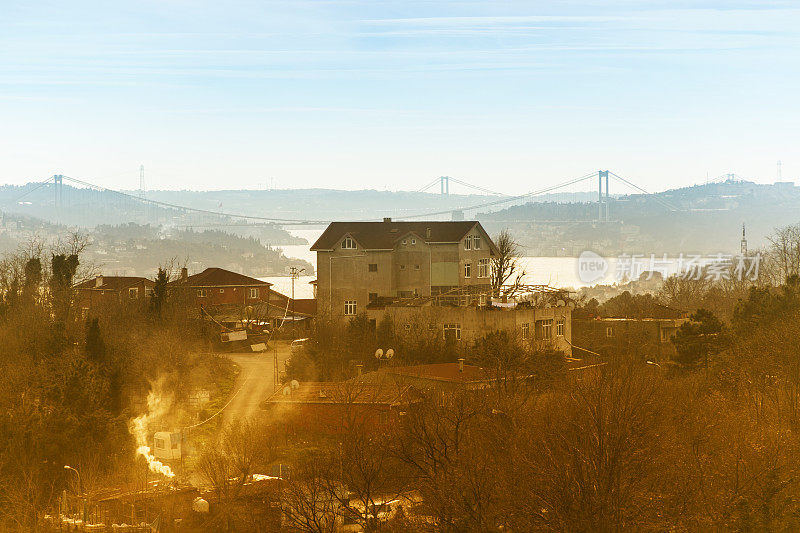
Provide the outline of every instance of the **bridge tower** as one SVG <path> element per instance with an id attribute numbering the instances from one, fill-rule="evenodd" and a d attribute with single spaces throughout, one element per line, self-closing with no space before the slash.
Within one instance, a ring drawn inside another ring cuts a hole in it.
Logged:
<path id="1" fill-rule="evenodd" d="M 449 176 L 440 176 L 440 181 L 441 195 L 449 195 Z"/>
<path id="2" fill-rule="evenodd" d="M 609 170 L 598 171 L 598 221 L 609 221 Z M 603 193 L 603 179 L 605 179 L 605 196 Z"/>
<path id="3" fill-rule="evenodd" d="M 54 191 L 55 195 L 54 200 L 55 207 L 61 207 L 63 198 L 63 175 L 53 175 L 54 185 Z"/>

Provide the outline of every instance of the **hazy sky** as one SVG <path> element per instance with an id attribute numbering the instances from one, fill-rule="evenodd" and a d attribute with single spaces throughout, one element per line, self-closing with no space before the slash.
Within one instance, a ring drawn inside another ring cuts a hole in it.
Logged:
<path id="1" fill-rule="evenodd" d="M 800 1 L 678 1 L 589 0 L 561 1 L 229 1 L 68 1 L 2 0 L 0 24 L 0 183 L 22 183 L 60 173 L 119 188 L 137 188 L 139 164 L 145 164 L 148 188 L 263 188 L 272 177 L 277 187 L 305 187 L 417 189 L 443 174 L 507 193 L 520 193 L 606 167 L 655 191 L 733 172 L 763 182 L 775 181 L 777 159 L 783 160 L 783 178 L 800 180 Z"/>

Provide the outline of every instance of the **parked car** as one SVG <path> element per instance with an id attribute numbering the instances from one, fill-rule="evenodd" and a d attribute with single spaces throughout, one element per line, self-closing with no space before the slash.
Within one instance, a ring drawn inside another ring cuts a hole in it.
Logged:
<path id="1" fill-rule="evenodd" d="M 310 340 L 309 338 L 302 338 L 300 339 L 296 339 L 291 342 L 290 347 L 291 354 L 301 353 L 306 346 Z"/>

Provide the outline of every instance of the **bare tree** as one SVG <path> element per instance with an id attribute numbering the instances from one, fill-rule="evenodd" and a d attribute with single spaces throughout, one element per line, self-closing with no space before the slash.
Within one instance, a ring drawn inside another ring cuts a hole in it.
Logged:
<path id="1" fill-rule="evenodd" d="M 498 249 L 498 255 L 492 258 L 492 271 L 491 278 L 493 294 L 501 297 L 501 290 L 506 295 L 510 295 L 518 291 L 522 283 L 523 279 L 527 274 L 520 260 L 522 249 L 521 245 L 516 241 L 508 230 L 504 229 L 499 233 L 495 239 L 495 243 Z M 510 287 L 503 289 L 505 285 L 510 285 Z"/>

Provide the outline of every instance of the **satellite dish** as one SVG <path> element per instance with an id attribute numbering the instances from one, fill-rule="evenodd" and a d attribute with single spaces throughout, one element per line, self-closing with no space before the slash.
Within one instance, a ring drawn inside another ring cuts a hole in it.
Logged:
<path id="1" fill-rule="evenodd" d="M 299 383 L 297 380 L 292 380 L 290 383 L 291 390 L 294 390 L 298 389 L 300 384 Z"/>
<path id="2" fill-rule="evenodd" d="M 290 396 L 292 391 L 291 387 L 287 386 L 283 388 L 282 392 L 283 396 Z"/>
<path id="3" fill-rule="evenodd" d="M 390 348 L 390 349 L 387 350 L 385 355 L 386 359 L 391 359 L 394 355 L 394 350 Z"/>
<path id="4" fill-rule="evenodd" d="M 380 359 L 383 355 L 384 354 L 383 350 L 379 348 L 379 349 L 376 350 L 375 355 L 376 359 Z"/>

